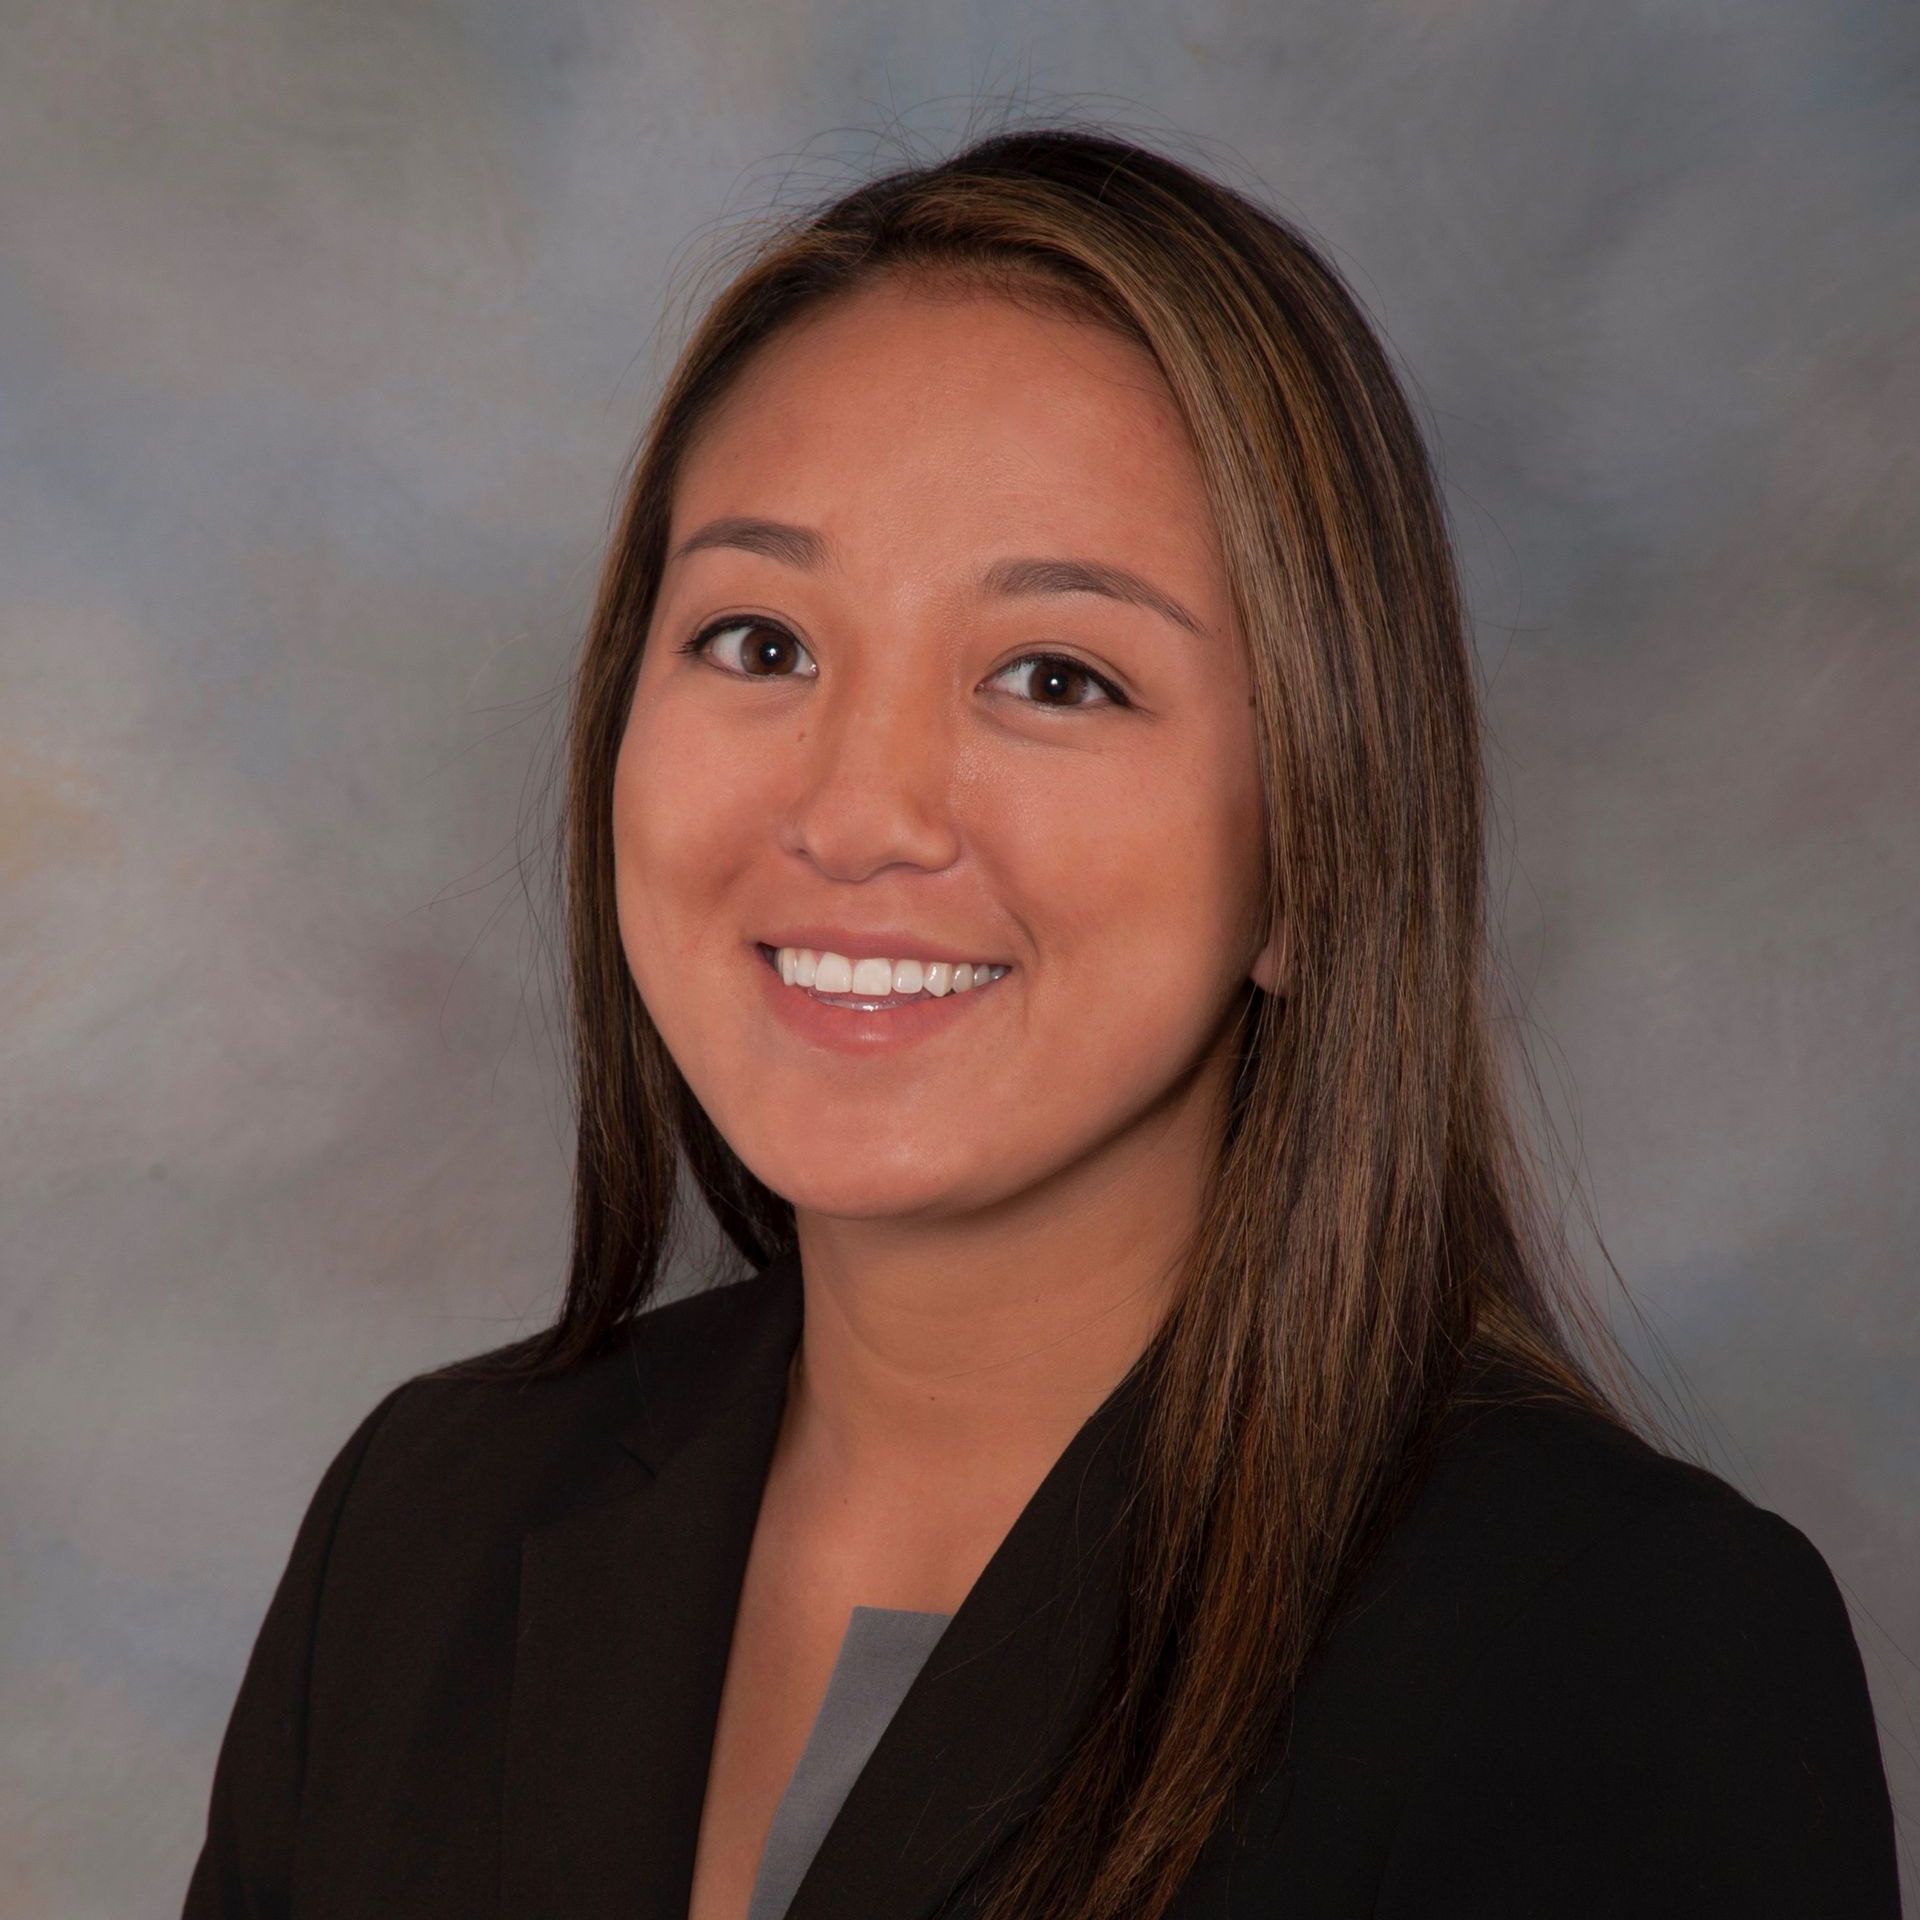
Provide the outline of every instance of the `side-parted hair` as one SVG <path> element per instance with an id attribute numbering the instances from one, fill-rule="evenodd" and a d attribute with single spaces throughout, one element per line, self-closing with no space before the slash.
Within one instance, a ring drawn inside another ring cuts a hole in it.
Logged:
<path id="1" fill-rule="evenodd" d="M 568 736 L 563 871 L 578 1134 L 569 1290 L 555 1324 L 517 1347 L 452 1370 L 528 1377 L 567 1369 L 600 1352 L 651 1299 L 676 1247 L 686 1178 L 754 1269 L 795 1247 L 794 1209 L 744 1167 L 694 1098 L 637 995 L 615 918 L 614 770 L 665 559 L 675 478 L 701 427 L 753 357 L 820 304 L 887 281 L 1014 300 L 1112 329 L 1153 356 L 1197 451 L 1249 660 L 1263 789 L 1267 925 L 1284 934 L 1285 992 L 1246 985 L 1229 1113 L 1182 1285 L 1144 1358 L 1148 1395 L 1120 1654 L 1101 1702 L 992 1885 L 988 1920 L 1155 1920 L 1280 1724 L 1304 1665 L 1409 1483 L 1418 1448 L 1477 1348 L 1516 1362 L 1542 1393 L 1646 1425 L 1623 1351 L 1584 1290 L 1513 1119 L 1494 1035 L 1498 988 L 1487 929 L 1482 749 L 1474 662 L 1438 484 L 1417 421 L 1380 340 L 1332 265 L 1284 218 L 1178 160 L 1101 131 L 1051 127 L 994 133 L 946 159 L 894 170 L 765 231 L 689 335 L 641 439 L 579 663 Z"/>

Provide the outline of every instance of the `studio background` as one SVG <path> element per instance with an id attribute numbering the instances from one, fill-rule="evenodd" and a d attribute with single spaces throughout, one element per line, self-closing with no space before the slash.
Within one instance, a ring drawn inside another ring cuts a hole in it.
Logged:
<path id="1" fill-rule="evenodd" d="M 1902 1828 L 1909 1905 L 1920 1816 L 1920 1314 L 1915 1305 L 1916 955 L 1920 955 L 1920 502 L 1920 11 L 1887 0 L 1739 0 L 1668 7 L 1387 0 L 934 6 L 895 0 L 0 5 L 0 1501 L 0 1910 L 61 1920 L 178 1911 L 241 1666 L 318 1474 L 365 1410 L 406 1374 L 526 1331 L 557 1303 L 571 1145 L 538 920 L 546 779 L 612 502 L 666 353 L 689 260 L 768 203 L 797 204 L 1003 119 L 1100 118 L 1263 194 L 1325 244 L 1390 338 L 1438 440 L 1488 688 L 1499 923 L 1550 1104 L 1614 1258 L 1719 1437 L 1716 1469 L 1811 1535 L 1852 1601 Z"/>

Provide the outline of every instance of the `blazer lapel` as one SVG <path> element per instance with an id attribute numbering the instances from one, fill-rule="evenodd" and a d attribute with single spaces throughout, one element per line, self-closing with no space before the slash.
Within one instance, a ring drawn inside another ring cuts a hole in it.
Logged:
<path id="1" fill-rule="evenodd" d="M 583 1506 L 532 1530 L 524 1539 L 503 1813 L 501 1888 L 504 1913 L 581 1920 L 645 1920 L 686 1914 L 708 1765 L 740 1587 L 785 1399 L 787 1364 L 799 1335 L 801 1307 L 797 1261 L 790 1255 L 736 1290 L 701 1349 L 676 1329 L 663 1338 L 645 1314 L 635 1322 L 636 1415 L 624 1432 L 607 1438 L 607 1478 Z"/>
<path id="2" fill-rule="evenodd" d="M 599 1487 L 572 1510 L 525 1536 L 503 1815 L 502 1898 L 506 1914 L 589 1920 L 679 1920 L 687 1911 L 700 1815 L 735 1615 L 803 1316 L 799 1258 L 790 1252 L 737 1290 L 696 1351 L 686 1336 L 660 1337 L 636 1321 L 637 1410 Z M 1117 1634 L 1130 1464 L 1144 1398 L 1136 1369 L 1082 1426 L 992 1556 L 902 1702 L 822 1842 L 789 1910 L 788 1920 L 925 1920 L 1032 1811 L 1095 1697 Z"/>

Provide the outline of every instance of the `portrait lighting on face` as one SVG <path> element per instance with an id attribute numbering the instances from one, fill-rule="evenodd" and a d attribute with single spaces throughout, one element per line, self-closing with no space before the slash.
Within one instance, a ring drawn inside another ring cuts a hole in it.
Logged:
<path id="1" fill-rule="evenodd" d="M 988 1209 L 1049 1181 L 1131 1193 L 1149 1210 L 1216 1118 L 1227 1036 L 1253 977 L 1274 978 L 1259 926 L 1262 814 L 1249 679 L 1199 470 L 1180 419 L 1148 354 L 1108 329 L 1006 300 L 907 282 L 860 291 L 770 342 L 692 446 L 674 490 L 673 537 L 622 742 L 615 795 L 615 848 L 624 950 L 648 1012 L 705 1111 L 756 1176 L 803 1210 L 847 1218 Z"/>

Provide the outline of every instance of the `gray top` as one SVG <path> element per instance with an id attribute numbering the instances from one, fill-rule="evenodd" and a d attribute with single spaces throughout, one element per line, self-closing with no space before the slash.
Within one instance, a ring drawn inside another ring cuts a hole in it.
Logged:
<path id="1" fill-rule="evenodd" d="M 947 1614 L 855 1605 L 809 1737 L 776 1810 L 758 1869 L 746 1920 L 782 1920 L 826 1832 L 871 1753 L 952 1616 Z"/>

